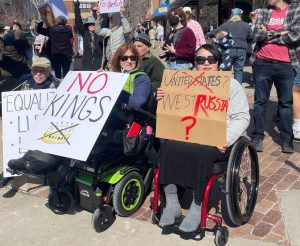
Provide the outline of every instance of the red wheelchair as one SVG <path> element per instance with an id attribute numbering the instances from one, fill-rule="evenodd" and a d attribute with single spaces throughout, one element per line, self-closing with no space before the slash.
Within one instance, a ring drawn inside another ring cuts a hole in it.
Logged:
<path id="1" fill-rule="evenodd" d="M 213 174 L 208 180 L 203 197 L 201 211 L 201 221 L 198 230 L 192 233 L 188 233 L 190 237 L 200 240 L 205 236 L 205 231 L 213 231 L 215 236 L 215 245 L 220 246 L 226 245 L 229 237 L 229 232 L 227 227 L 222 225 L 223 217 L 217 210 L 217 214 L 210 214 L 208 204 L 211 191 L 215 181 L 219 184 L 220 190 L 225 193 L 228 216 L 233 226 L 239 226 L 248 222 L 252 215 L 255 208 L 257 198 L 259 182 L 259 165 L 257 153 L 255 149 L 246 137 L 241 137 L 233 146 L 228 161 L 214 163 Z M 158 167 L 155 172 L 154 181 L 154 196 L 150 198 L 151 215 L 150 219 L 153 224 L 158 224 L 160 217 L 165 206 L 165 200 L 163 190 L 159 185 L 159 178 L 160 168 Z M 181 232 L 178 228 L 184 216 L 180 216 L 174 225 L 168 227 L 171 231 L 181 235 L 186 233 Z M 215 224 L 212 230 L 207 228 L 207 219 L 212 220 Z M 180 201 L 183 196 L 184 189 L 178 189 L 178 195 Z M 224 212 L 222 203 L 222 214 Z"/>

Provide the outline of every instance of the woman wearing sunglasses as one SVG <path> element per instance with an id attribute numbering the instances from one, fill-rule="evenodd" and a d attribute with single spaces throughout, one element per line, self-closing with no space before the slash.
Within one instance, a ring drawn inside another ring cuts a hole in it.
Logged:
<path id="1" fill-rule="evenodd" d="M 144 108 L 146 105 L 150 96 L 151 88 L 150 80 L 146 73 L 143 72 L 141 66 L 142 62 L 138 55 L 136 48 L 131 44 L 122 44 L 118 49 L 112 59 L 111 67 L 111 71 L 116 72 L 128 73 L 129 77 L 127 80 L 119 97 L 119 101 L 129 104 L 136 107 Z"/>
<path id="2" fill-rule="evenodd" d="M 230 148 L 244 132 L 248 127 L 250 120 L 249 109 L 247 99 L 244 91 L 240 84 L 233 78 L 231 82 L 227 120 L 227 142 L 224 146 L 214 147 L 197 144 L 181 142 L 172 140 L 167 140 L 162 143 L 159 156 L 160 170 L 160 176 L 159 178 L 160 184 L 164 185 L 164 190 L 166 198 L 166 206 L 163 211 L 159 224 L 161 227 L 174 224 L 175 218 L 181 216 L 181 208 L 178 200 L 177 191 L 177 185 L 186 188 L 193 188 L 194 198 L 188 213 L 180 225 L 179 229 L 185 232 L 192 232 L 198 229 L 200 222 L 201 201 L 208 178 L 212 175 L 213 167 L 213 163 L 217 161 L 224 161 L 229 158 Z M 195 62 L 197 70 L 208 71 L 217 71 L 221 62 L 221 55 L 217 48 L 209 44 L 205 44 L 196 51 Z M 161 100 L 165 94 L 163 89 L 159 88 L 157 92 L 157 101 Z"/>

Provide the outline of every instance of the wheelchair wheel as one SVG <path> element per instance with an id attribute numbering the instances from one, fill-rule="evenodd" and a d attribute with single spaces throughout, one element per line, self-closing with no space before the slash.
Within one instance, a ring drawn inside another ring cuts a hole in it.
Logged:
<path id="1" fill-rule="evenodd" d="M 143 200 L 144 196 L 144 187 L 143 180 L 140 174 L 136 172 L 131 172 L 122 179 L 115 187 L 113 194 L 113 206 L 117 214 L 123 217 L 127 217 L 130 216 L 139 209 Z"/>
<path id="2" fill-rule="evenodd" d="M 257 153 L 255 149 L 249 142 L 247 138 L 243 137 L 233 146 L 230 156 L 227 169 L 226 178 L 226 199 L 228 210 L 229 216 L 233 224 L 236 226 L 247 223 L 250 219 L 252 215 L 255 208 L 258 191 L 259 181 L 259 170 Z"/>
<path id="3" fill-rule="evenodd" d="M 102 232 L 106 230 L 112 225 L 115 220 L 115 215 L 114 215 L 111 207 L 107 205 L 104 205 L 101 209 L 100 211 L 100 208 L 97 208 L 94 212 L 92 216 L 91 222 L 92 226 L 96 232 Z"/>
<path id="4" fill-rule="evenodd" d="M 48 203 L 49 207 L 54 213 L 61 214 L 67 213 L 70 209 L 71 205 L 71 201 L 69 196 L 67 193 L 63 192 L 57 192 L 57 196 L 53 196 L 55 195 L 51 192 L 48 197 Z"/>
<path id="5" fill-rule="evenodd" d="M 214 241 L 216 246 L 225 246 L 227 244 L 229 237 L 229 232 L 227 228 L 227 227 L 218 226 L 215 233 L 215 239 Z"/>

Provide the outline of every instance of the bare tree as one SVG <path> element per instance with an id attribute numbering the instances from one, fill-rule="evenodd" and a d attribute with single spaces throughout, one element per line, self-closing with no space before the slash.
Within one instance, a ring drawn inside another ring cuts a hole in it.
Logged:
<path id="1" fill-rule="evenodd" d="M 15 4 L 13 1 L 12 4 L 8 4 L 1 2 L 0 3 L 0 23 L 4 25 L 8 25 L 10 26 L 15 20 L 23 25 L 27 25 L 29 21 L 36 18 L 38 15 L 37 10 L 34 4 L 29 0 L 20 1 L 19 4 Z"/>

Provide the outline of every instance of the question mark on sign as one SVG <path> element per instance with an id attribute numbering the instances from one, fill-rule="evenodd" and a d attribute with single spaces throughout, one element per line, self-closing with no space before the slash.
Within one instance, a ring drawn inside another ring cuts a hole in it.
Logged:
<path id="1" fill-rule="evenodd" d="M 196 122 L 196 118 L 193 116 L 186 116 L 184 117 L 180 120 L 182 122 L 188 120 L 192 120 L 192 123 L 189 125 L 185 127 L 186 137 L 185 136 L 186 140 L 189 140 L 189 131 L 195 126 Z"/>

